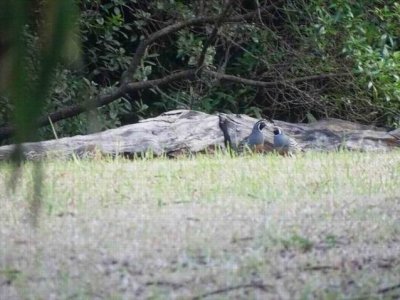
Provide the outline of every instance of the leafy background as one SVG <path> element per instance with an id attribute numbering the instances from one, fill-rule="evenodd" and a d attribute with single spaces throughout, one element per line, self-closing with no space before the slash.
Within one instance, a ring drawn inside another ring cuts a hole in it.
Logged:
<path id="1" fill-rule="evenodd" d="M 135 122 L 171 109 L 188 108 L 212 113 L 217 111 L 249 114 L 256 117 L 263 116 L 296 122 L 306 122 L 327 117 L 335 117 L 365 123 L 391 127 L 400 126 L 400 51 L 399 47 L 400 27 L 400 4 L 395 1 L 335 1 L 314 0 L 310 1 L 279 1 L 269 17 L 264 17 L 257 22 L 225 24 L 219 29 L 217 40 L 206 51 L 205 68 L 256 80 L 271 81 L 328 73 L 344 73 L 351 76 L 329 80 L 319 80 L 290 85 L 280 85 L 266 88 L 219 82 L 205 76 L 195 81 L 174 82 L 164 87 L 132 92 L 110 104 L 53 124 L 59 137 L 92 132 Z M 201 5 L 202 1 L 82 0 L 77 2 L 78 14 L 76 29 L 66 34 L 72 38 L 63 46 L 62 57 L 67 58 L 59 60 L 52 74 L 48 91 L 40 96 L 44 101 L 39 107 L 46 113 L 93 98 L 97 95 L 118 86 L 121 75 L 127 68 L 138 43 L 150 34 L 172 23 L 198 16 L 218 15 L 222 9 L 221 1 L 207 1 L 207 5 Z M 174 70 L 194 67 L 213 24 L 186 28 L 151 45 L 133 78 L 138 81 L 164 77 Z M 43 42 L 41 29 L 44 1 L 37 1 L 27 10 L 28 16 L 22 30 L 25 53 L 20 54 L 24 57 L 26 79 L 39 78 L 42 66 Z M 0 127 L 8 124 L 20 114 L 12 100 L 12 93 L 5 89 L 0 89 Z M 241 5 L 234 8 L 236 13 L 244 13 L 255 8 L 256 1 L 239 1 Z M 47 139 L 55 137 L 51 125 L 41 128 L 37 139 Z M 8 138 L 1 143 L 9 143 Z"/>

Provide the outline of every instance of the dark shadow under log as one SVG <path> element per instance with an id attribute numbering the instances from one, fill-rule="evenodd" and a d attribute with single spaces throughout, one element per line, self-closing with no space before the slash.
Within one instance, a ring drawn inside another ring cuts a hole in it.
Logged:
<path id="1" fill-rule="evenodd" d="M 74 154 L 80 157 L 91 156 L 97 153 L 108 155 L 124 155 L 133 156 L 145 153 L 151 153 L 156 156 L 165 155 L 173 157 L 183 154 L 192 154 L 202 152 L 211 152 L 217 148 L 225 149 L 228 144 L 235 146 L 249 134 L 256 119 L 244 115 L 224 114 L 211 115 L 201 112 L 186 110 L 175 110 L 163 114 L 155 118 L 146 119 L 138 123 L 83 136 L 82 135 L 33 143 L 27 143 L 23 145 L 24 156 L 28 159 L 37 159 L 48 157 L 68 158 Z M 337 119 L 327 119 L 308 124 L 295 124 L 274 120 L 275 125 L 279 126 L 289 135 L 294 138 L 306 151 L 312 150 L 331 151 L 342 149 L 365 151 L 386 151 L 400 147 L 400 138 L 396 131 L 387 132 L 382 128 L 362 125 Z M 265 146 L 266 151 L 271 151 L 273 138 L 272 129 L 272 123 L 264 131 L 266 139 Z M 0 147 L 0 160 L 8 159 L 14 148 L 13 144 Z"/>

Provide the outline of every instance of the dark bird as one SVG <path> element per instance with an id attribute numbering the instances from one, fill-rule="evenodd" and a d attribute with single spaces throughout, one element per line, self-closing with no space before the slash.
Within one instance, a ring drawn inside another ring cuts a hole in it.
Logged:
<path id="1" fill-rule="evenodd" d="M 274 127 L 273 134 L 274 132 L 274 148 L 279 154 L 291 156 L 296 153 L 302 151 L 301 147 L 298 144 L 294 139 L 290 137 L 283 133 L 282 129 L 279 127 Z"/>
<path id="2" fill-rule="evenodd" d="M 249 150 L 253 152 L 263 152 L 264 150 L 264 142 L 265 138 L 263 133 L 262 132 L 263 129 L 267 126 L 264 120 L 258 120 L 254 125 L 251 134 L 248 136 L 240 143 L 239 148 L 242 151 L 247 148 Z"/>

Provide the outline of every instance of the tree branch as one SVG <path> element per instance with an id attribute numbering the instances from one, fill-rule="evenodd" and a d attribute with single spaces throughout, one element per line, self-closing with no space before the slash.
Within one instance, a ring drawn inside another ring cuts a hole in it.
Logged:
<path id="1" fill-rule="evenodd" d="M 217 19 L 212 32 L 209 37 L 205 42 L 202 49 L 200 56 L 197 63 L 197 67 L 199 70 L 201 73 L 201 69 L 204 64 L 204 62 L 207 51 L 208 48 L 215 39 L 217 35 L 218 31 L 218 30 L 227 14 L 230 9 L 232 0 L 228 0 L 221 14 L 218 19 Z M 202 74 L 198 73 L 198 77 Z"/>
<path id="2" fill-rule="evenodd" d="M 194 18 L 190 20 L 183 21 L 175 23 L 164 28 L 151 34 L 148 38 L 142 40 L 137 48 L 132 60 L 128 68 L 122 76 L 121 81 L 121 85 L 125 85 L 129 83 L 133 77 L 139 65 L 141 60 L 145 54 L 147 47 L 155 41 L 161 38 L 187 27 L 209 23 L 213 23 L 217 21 L 221 16 L 214 16 L 212 17 L 202 17 Z M 233 17 L 226 20 L 227 23 L 242 22 L 240 21 L 251 19 L 257 16 L 257 10 L 246 14 Z"/>
<path id="3" fill-rule="evenodd" d="M 49 118 L 54 123 L 64 119 L 76 116 L 87 110 L 103 106 L 112 102 L 121 97 L 129 91 L 145 89 L 157 86 L 161 86 L 180 79 L 189 79 L 195 74 L 195 70 L 186 70 L 184 71 L 177 72 L 159 79 L 137 82 L 133 82 L 119 88 L 108 94 L 97 96 L 94 100 L 88 101 L 82 104 L 78 104 L 65 107 L 40 118 L 37 126 L 41 127 L 49 124 Z M 12 125 L 0 127 L 0 140 L 8 138 L 13 134 L 15 129 Z"/>
<path id="4" fill-rule="evenodd" d="M 348 73 L 330 73 L 301 77 L 291 79 L 272 81 L 268 82 L 249 79 L 231 75 L 224 74 L 213 71 L 208 70 L 204 70 L 204 73 L 211 75 L 220 80 L 234 82 L 247 85 L 262 87 L 270 87 L 280 85 L 284 85 L 308 81 L 312 81 L 331 78 L 340 77 L 345 77 L 351 75 Z"/>
<path id="5" fill-rule="evenodd" d="M 133 82 L 127 83 L 125 90 L 128 91 L 133 91 L 137 90 L 150 88 L 152 87 L 161 86 L 170 83 L 170 82 L 182 79 L 193 79 L 194 75 L 196 74 L 196 70 L 194 69 L 189 69 L 191 70 L 186 70 L 177 72 L 170 75 L 168 75 L 160 79 L 148 80 L 149 81 Z"/>
<path id="6" fill-rule="evenodd" d="M 53 123 L 54 123 L 67 118 L 73 117 L 91 108 L 101 107 L 110 103 L 121 97 L 128 92 L 162 86 L 174 81 L 186 79 L 190 80 L 193 79 L 196 74 L 195 68 L 174 73 L 159 79 L 137 82 L 130 82 L 123 86 L 108 94 L 100 95 L 93 100 L 84 102 L 83 104 L 78 104 L 66 107 L 42 117 L 37 124 L 41 127 L 49 124 L 49 117 Z M 309 76 L 269 82 L 260 81 L 219 73 L 214 71 L 204 70 L 203 72 L 220 80 L 233 82 L 248 85 L 262 87 L 270 87 L 280 85 L 285 85 L 309 81 L 339 77 L 351 76 L 347 73 L 331 73 Z M 14 133 L 14 126 L 5 126 L 0 128 L 0 140 L 8 138 Z"/>

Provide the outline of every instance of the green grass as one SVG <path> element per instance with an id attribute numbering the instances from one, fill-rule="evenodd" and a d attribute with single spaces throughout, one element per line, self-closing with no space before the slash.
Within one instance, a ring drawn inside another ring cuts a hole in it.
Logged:
<path id="1" fill-rule="evenodd" d="M 9 299 L 47 299 L 54 295 L 59 299 L 144 299 L 188 299 L 197 297 L 211 299 L 392 299 L 400 296 L 400 288 L 383 289 L 400 284 L 400 153 L 310 153 L 292 159 L 273 155 L 230 158 L 223 155 L 173 160 L 161 159 L 129 161 L 121 158 L 113 159 L 57 161 L 44 161 L 43 205 L 38 229 L 33 229 L 28 222 L 29 200 L 34 181 L 32 163 L 25 163 L 15 193 L 5 192 L 13 168 L 7 163 L 0 164 L 0 252 L 0 295 Z"/>

